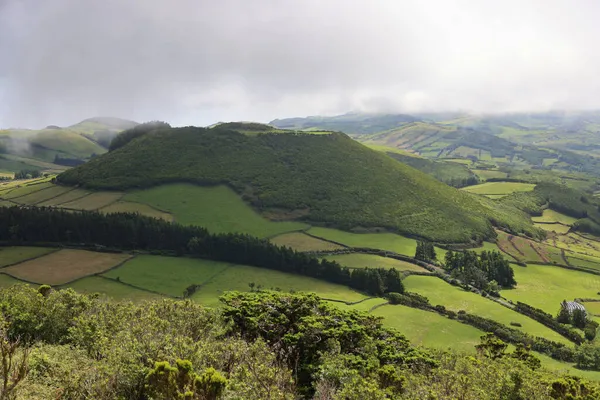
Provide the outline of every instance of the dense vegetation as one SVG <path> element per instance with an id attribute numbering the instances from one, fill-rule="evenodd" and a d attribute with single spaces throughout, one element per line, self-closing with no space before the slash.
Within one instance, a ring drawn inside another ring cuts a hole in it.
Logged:
<path id="1" fill-rule="evenodd" d="M 539 368 L 539 362 L 523 346 L 508 354 L 504 342 L 490 336 L 483 337 L 476 357 L 417 349 L 397 332 L 382 327 L 380 319 L 363 313 L 342 311 L 311 295 L 268 292 L 225 294 L 223 310 L 211 310 L 187 301 L 162 300 L 137 304 L 106 301 L 94 295 L 80 295 L 71 290 L 54 290 L 48 287 L 15 286 L 0 292 L 0 352 L 5 380 L 0 389 L 1 398 L 22 400 L 40 399 L 163 400 L 179 398 L 193 400 L 242 399 L 320 399 L 359 400 L 459 398 L 467 400 L 516 399 L 592 399 L 598 394 L 598 385 L 568 376 L 558 377 Z"/>
<path id="2" fill-rule="evenodd" d="M 334 283 L 342 284 L 375 295 L 380 295 L 389 291 L 400 292 L 404 290 L 398 270 L 379 268 L 351 269 L 341 266 L 336 262 L 317 258 L 307 254 L 298 252 L 286 247 L 279 247 L 266 240 L 240 234 L 211 234 L 204 228 L 174 224 L 161 220 L 130 213 L 120 213 L 104 214 L 96 212 L 79 212 L 75 213 L 51 208 L 23 208 L 15 207 L 0 207 L 0 241 L 16 244 L 38 244 L 42 243 L 67 244 L 91 247 L 108 247 L 113 249 L 161 251 L 179 255 L 185 254 L 210 259 L 271 269 L 308 276 Z"/>
<path id="3" fill-rule="evenodd" d="M 451 186 L 457 188 L 478 184 L 480 179 L 469 169 L 463 165 L 449 162 L 440 162 L 401 154 L 394 152 L 386 152 L 387 155 L 401 162 L 432 176 L 438 180 Z"/>
<path id="4" fill-rule="evenodd" d="M 478 199 L 449 187 L 414 169 L 393 160 L 385 155 L 362 146 L 343 134 L 312 135 L 296 133 L 247 135 L 218 126 L 212 129 L 186 128 L 156 130 L 150 135 L 144 135 L 124 146 L 58 176 L 57 180 L 62 183 L 101 189 L 122 189 L 151 186 L 171 182 L 189 182 L 208 185 L 228 184 L 259 210 L 283 210 L 283 216 L 294 215 L 309 221 L 334 225 L 343 229 L 359 227 L 383 227 L 406 234 L 424 237 L 441 242 L 464 242 L 494 237 L 491 221 L 515 233 L 526 232 L 533 236 L 540 234 L 517 209 L 497 208 L 495 202 Z"/>
<path id="5" fill-rule="evenodd" d="M 137 125 L 120 133 L 114 137 L 110 143 L 109 147 L 109 151 L 113 151 L 125 145 L 135 139 L 151 132 L 159 129 L 170 128 L 170 125 L 168 123 L 160 121 L 153 121 Z"/>
<path id="6" fill-rule="evenodd" d="M 446 254 L 444 268 L 454 277 L 479 289 L 487 289 L 493 292 L 497 291 L 497 286 L 508 288 L 515 286 L 516 282 L 514 278 L 514 273 L 509 263 L 500 252 L 494 251 L 483 251 L 478 254 L 473 251 L 455 252 L 449 250 Z"/>

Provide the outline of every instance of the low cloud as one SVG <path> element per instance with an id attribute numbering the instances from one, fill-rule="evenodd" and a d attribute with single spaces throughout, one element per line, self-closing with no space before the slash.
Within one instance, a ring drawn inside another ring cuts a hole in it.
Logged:
<path id="1" fill-rule="evenodd" d="M 0 126 L 40 127 L 50 124 L 67 125 L 88 117 L 108 115 L 139 120 L 163 119 L 178 124 L 208 124 L 222 120 L 268 120 L 279 117 L 339 113 L 348 111 L 403 112 L 466 110 L 489 112 L 600 108 L 598 71 L 600 63 L 595 44 L 600 32 L 596 19 L 600 12 L 600 3 L 590 0 L 575 3 L 564 0 L 497 1 L 443 0 L 326 0 L 258 0 L 254 1 L 162 0 L 0 0 Z"/>

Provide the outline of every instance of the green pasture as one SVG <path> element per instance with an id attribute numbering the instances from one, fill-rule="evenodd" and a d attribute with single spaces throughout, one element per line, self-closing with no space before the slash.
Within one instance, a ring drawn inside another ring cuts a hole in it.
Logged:
<path id="1" fill-rule="evenodd" d="M 71 190 L 71 188 L 60 186 L 53 185 L 48 187 L 42 187 L 38 190 L 24 196 L 19 197 L 13 200 L 19 203 L 29 205 L 34 205 L 43 202 L 47 200 L 58 196 Z"/>
<path id="2" fill-rule="evenodd" d="M 309 236 L 303 232 L 292 232 L 286 233 L 274 237 L 269 240 L 276 245 L 289 247 L 297 251 L 330 251 L 344 248 L 339 245 Z"/>
<path id="3" fill-rule="evenodd" d="M 577 219 L 569 216 L 550 209 L 544 209 L 542 216 L 536 217 L 532 217 L 533 222 L 559 223 L 567 225 L 571 225 L 578 220 Z"/>
<path id="4" fill-rule="evenodd" d="M 25 184 L 15 188 L 5 193 L 1 196 L 5 199 L 15 199 L 38 191 L 47 188 L 54 186 L 48 182 L 42 182 L 44 183 L 39 183 Z"/>
<path id="5" fill-rule="evenodd" d="M 354 310 L 366 312 L 369 312 L 376 307 L 379 307 L 389 303 L 385 298 L 374 297 L 376 298 L 372 298 L 366 299 L 355 304 L 348 304 L 336 301 L 328 301 L 329 303 L 338 307 L 345 310 Z"/>
<path id="6" fill-rule="evenodd" d="M 185 289 L 192 284 L 203 285 L 214 276 L 230 266 L 230 264 L 222 262 L 179 257 L 170 257 L 143 255 L 134 258 L 117 268 L 104 273 L 103 276 L 142 288 L 174 297 L 182 297 Z"/>
<path id="7" fill-rule="evenodd" d="M 417 242 L 416 240 L 408 238 L 392 233 L 352 233 L 330 228 L 312 227 L 307 231 L 312 235 L 337 242 L 350 247 L 357 247 L 370 248 L 390 251 L 413 257 L 415 254 Z M 438 260 L 443 260 L 445 256 L 446 250 L 436 247 L 436 252 Z"/>
<path id="8" fill-rule="evenodd" d="M 39 206 L 57 206 L 74 201 L 90 194 L 91 192 L 80 189 L 70 189 L 69 191 L 54 198 L 49 199 L 42 202 L 37 205 Z"/>
<path id="9" fill-rule="evenodd" d="M 517 182 L 488 182 L 477 185 L 469 186 L 461 189 L 472 193 L 483 195 L 507 195 L 516 192 L 523 192 L 532 191 L 536 184 L 523 183 Z"/>
<path id="10" fill-rule="evenodd" d="M 216 275 L 191 297 L 200 303 L 211 306 L 219 304 L 218 298 L 226 291 L 246 291 L 250 290 L 249 284 L 252 283 L 265 289 L 281 290 L 285 292 L 292 291 L 315 293 L 325 299 L 330 299 L 353 303 L 365 299 L 366 296 L 344 286 L 325 282 L 313 278 L 260 268 L 247 266 L 235 265 L 223 270 L 220 274 Z"/>
<path id="11" fill-rule="evenodd" d="M 396 329 L 408 338 L 413 344 L 442 349 L 452 349 L 456 351 L 462 351 L 472 353 L 476 352 L 474 346 L 480 343 L 480 338 L 484 333 L 476 328 L 442 316 L 436 313 L 408 307 L 401 305 L 384 305 L 372 311 L 372 315 L 383 317 L 384 325 Z"/>
<path id="12" fill-rule="evenodd" d="M 0 273 L 0 288 L 7 288 L 12 286 L 16 284 L 22 284 L 26 282 L 24 282 L 14 278 L 13 277 L 3 273 Z"/>
<path id="13" fill-rule="evenodd" d="M 0 247 L 0 267 L 18 263 L 29 259 L 36 258 L 49 253 L 56 250 L 52 248 L 35 247 L 21 246 L 15 246 L 13 247 Z"/>
<path id="14" fill-rule="evenodd" d="M 553 232 L 557 234 L 566 234 L 570 229 L 570 227 L 559 223 L 534 223 L 534 226 L 549 232 Z"/>
<path id="15" fill-rule="evenodd" d="M 245 233 L 260 237 L 269 237 L 286 232 L 297 231 L 305 229 L 309 226 L 298 222 L 274 222 L 262 217 L 242 200 L 234 191 L 225 186 L 204 187 L 190 184 L 170 184 L 128 193 L 124 196 L 123 200 L 147 204 L 152 207 L 172 214 L 175 221 L 184 224 L 203 226 L 213 233 Z"/>
<path id="16" fill-rule="evenodd" d="M 553 315 L 557 314 L 562 300 L 572 300 L 576 298 L 596 298 L 600 289 L 600 276 L 595 275 L 584 272 L 554 266 L 533 264 L 523 267 L 512 264 L 517 284 L 516 289 L 502 290 L 502 296 L 515 302 L 520 301 L 541 309 Z"/>
<path id="17" fill-rule="evenodd" d="M 122 197 L 123 197 L 123 193 L 119 192 L 93 192 L 88 195 L 69 202 L 60 204 L 61 207 L 72 209 L 81 210 L 97 210 L 101 208 L 105 207 L 117 201 Z"/>
<path id="18" fill-rule="evenodd" d="M 444 305 L 446 308 L 457 312 L 461 310 L 487 318 L 491 319 L 509 326 L 511 322 L 521 323 L 522 327 L 513 327 L 534 336 L 544 337 L 550 340 L 565 343 L 570 343 L 567 339 L 552 330 L 530 318 L 514 311 L 491 300 L 485 298 L 477 294 L 465 291 L 461 288 L 453 286 L 436 277 L 420 276 L 413 275 L 406 278 L 403 281 L 407 291 L 418 293 L 428 298 L 432 305 Z"/>
<path id="19" fill-rule="evenodd" d="M 104 207 L 99 210 L 104 213 L 116 213 L 120 212 L 133 213 L 138 213 L 145 216 L 162 219 L 168 221 L 172 221 L 173 217 L 171 214 L 158 210 L 146 204 L 132 202 L 122 201 L 117 201 Z"/>
<path id="20" fill-rule="evenodd" d="M 415 264 L 391 258 L 383 257 L 377 255 L 353 253 L 354 254 L 345 254 L 324 256 L 324 258 L 333 261 L 335 261 L 344 266 L 351 268 L 383 268 L 387 269 L 392 268 L 402 271 L 411 271 L 428 272 L 427 270 Z"/>
<path id="21" fill-rule="evenodd" d="M 140 301 L 160 298 L 161 296 L 157 294 L 138 289 L 132 287 L 116 281 L 98 276 L 91 276 L 70 283 L 65 286 L 73 289 L 79 292 L 86 293 L 100 293 L 117 300 L 123 300 Z"/>

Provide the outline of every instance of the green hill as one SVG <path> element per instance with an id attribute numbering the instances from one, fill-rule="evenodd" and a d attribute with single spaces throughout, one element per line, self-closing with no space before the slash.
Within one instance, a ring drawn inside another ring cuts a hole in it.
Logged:
<path id="1" fill-rule="evenodd" d="M 134 122 L 115 118 L 106 118 L 87 119 L 77 124 L 67 127 L 49 126 L 41 130 L 18 129 L 0 130 L 0 171 L 15 172 L 21 169 L 41 169 L 50 170 L 54 168 L 42 168 L 38 162 L 51 163 L 56 163 L 64 165 L 73 165 L 88 159 L 94 155 L 102 154 L 107 151 L 108 145 L 114 136 L 124 130 L 138 124 Z M 19 162 L 15 163 L 16 156 Z"/>
<path id="2" fill-rule="evenodd" d="M 499 205 L 488 199 L 461 192 L 383 154 L 368 148 L 340 133 L 314 135 L 291 131 L 274 133 L 246 134 L 219 125 L 211 129 L 190 127 L 156 130 L 135 139 L 124 146 L 58 176 L 58 183 L 83 186 L 88 188 L 120 190 L 149 187 L 172 182 L 186 182 L 208 185 L 227 184 L 257 209 L 275 219 L 299 219 L 310 223 L 333 226 L 344 229 L 383 227 L 403 234 L 423 237 L 442 242 L 466 242 L 495 236 L 492 223 L 514 232 L 522 232 L 539 237 L 540 231 L 532 226 L 528 216 L 514 208 Z"/>

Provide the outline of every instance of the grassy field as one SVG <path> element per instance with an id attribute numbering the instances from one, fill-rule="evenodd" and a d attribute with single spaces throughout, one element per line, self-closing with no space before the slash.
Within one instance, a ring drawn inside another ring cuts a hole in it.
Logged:
<path id="1" fill-rule="evenodd" d="M 550 209 L 544 209 L 542 216 L 538 217 L 532 217 L 533 222 L 543 222 L 550 223 L 554 222 L 563 224 L 568 225 L 572 225 L 577 219 L 555 211 Z"/>
<path id="2" fill-rule="evenodd" d="M 5 199 L 16 199 L 41 190 L 44 189 L 49 188 L 54 185 L 46 181 L 41 183 L 35 183 L 23 185 L 17 187 L 13 187 L 12 190 L 6 192 L 1 196 Z"/>
<path id="3" fill-rule="evenodd" d="M 353 253 L 355 254 L 348 254 L 332 255 L 324 257 L 325 258 L 332 261 L 336 261 L 342 265 L 352 268 L 363 268 L 367 267 L 376 268 L 387 268 L 385 269 L 393 268 L 402 271 L 411 271 L 428 272 L 427 270 L 417 265 L 403 261 L 375 255 Z"/>
<path id="4" fill-rule="evenodd" d="M 485 180 L 495 178 L 506 178 L 508 173 L 495 170 L 494 170 L 472 169 L 473 172 L 481 178 L 479 179 L 483 179 Z"/>
<path id="5" fill-rule="evenodd" d="M 65 203 L 68 203 L 83 197 L 89 195 L 91 192 L 80 189 L 72 189 L 67 192 L 56 197 L 42 202 L 36 205 L 41 206 L 58 206 Z"/>
<path id="6" fill-rule="evenodd" d="M 488 182 L 481 184 L 467 187 L 462 189 L 471 193 L 483 195 L 507 195 L 516 192 L 523 192 L 532 191 L 536 184 L 523 183 L 515 182 Z"/>
<path id="7" fill-rule="evenodd" d="M 407 337 L 412 343 L 434 348 L 445 349 L 450 348 L 457 351 L 462 351 L 472 353 L 476 352 L 474 346 L 480 343 L 480 337 L 485 333 L 475 328 L 435 313 L 421 310 L 400 305 L 384 305 L 373 310 L 372 314 L 383 317 L 385 325 L 396 329 Z"/>
<path id="8" fill-rule="evenodd" d="M 594 315 L 600 315 L 600 302 L 584 302 L 583 304 L 588 312 Z"/>
<path id="9" fill-rule="evenodd" d="M 457 312 L 461 310 L 500 322 L 508 326 L 513 322 L 521 323 L 522 327 L 515 327 L 531 335 L 544 337 L 550 340 L 569 344 L 569 341 L 557 333 L 536 321 L 499 304 L 474 293 L 468 292 L 460 288 L 455 287 L 436 277 L 420 276 L 409 276 L 403 281 L 407 290 L 421 294 L 428 298 L 433 305 L 444 305 L 446 308 Z"/>
<path id="10" fill-rule="evenodd" d="M 185 289 L 192 284 L 201 285 L 200 289 L 194 294 L 193 299 L 207 305 L 215 305 L 219 303 L 218 297 L 226 291 L 235 290 L 246 291 L 250 290 L 249 284 L 254 283 L 265 289 L 275 289 L 313 292 L 325 298 L 353 302 L 363 300 L 366 296 L 343 286 L 328 283 L 311 278 L 265 269 L 206 260 L 171 257 L 147 256 L 139 256 L 119 267 L 110 271 L 103 276 L 141 288 L 171 296 L 182 296 Z"/>
<path id="11" fill-rule="evenodd" d="M 147 216 L 155 218 L 159 218 L 168 221 L 173 221 L 173 216 L 170 214 L 156 209 L 146 204 L 132 202 L 122 201 L 118 201 L 104 207 L 99 210 L 104 213 L 115 213 L 119 212 L 138 213 Z"/>
<path id="12" fill-rule="evenodd" d="M 232 190 L 225 186 L 204 187 L 188 184 L 169 184 L 126 194 L 123 200 L 147 204 L 152 207 L 172 214 L 176 222 L 202 226 L 214 233 L 223 233 L 236 232 L 245 233 L 260 237 L 268 237 L 287 232 L 302 230 L 308 227 L 305 223 L 293 222 L 273 222 L 262 217 L 250 207 Z"/>
<path id="13" fill-rule="evenodd" d="M 97 210 L 107 206 L 117 201 L 122 197 L 123 197 L 123 193 L 119 192 L 94 192 L 90 194 L 70 202 L 60 204 L 61 207 L 70 209 L 85 210 Z"/>
<path id="14" fill-rule="evenodd" d="M 415 240 L 391 233 L 352 233 L 330 228 L 314 227 L 307 231 L 312 235 L 337 242 L 352 247 L 364 247 L 376 249 L 386 250 L 413 257 L 415 254 L 417 241 Z M 436 253 L 439 260 L 443 260 L 446 251 L 440 248 L 436 248 Z"/>
<path id="15" fill-rule="evenodd" d="M 6 288 L 12 286 L 16 284 L 24 284 L 24 282 L 18 280 L 8 275 L 1 273 L 0 274 L 0 288 Z"/>
<path id="16" fill-rule="evenodd" d="M 47 254 L 57 250 L 52 248 L 32 247 L 18 246 L 13 247 L 0 247 L 0 267 L 3 267 L 37 257 Z"/>
<path id="17" fill-rule="evenodd" d="M 149 290 L 170 296 L 179 297 L 183 296 L 184 290 L 191 284 L 203 285 L 214 276 L 232 265 L 221 262 L 187 258 L 141 255 L 127 262 L 120 267 L 107 272 L 103 276 Z"/>
<path id="18" fill-rule="evenodd" d="M 329 251 L 341 249 L 344 247 L 329 242 L 312 237 L 302 232 L 292 232 L 290 233 L 286 233 L 270 238 L 271 242 L 279 246 L 286 246 L 298 251 Z"/>
<path id="19" fill-rule="evenodd" d="M 355 304 L 347 304 L 339 302 L 329 301 L 328 302 L 333 305 L 339 308 L 346 310 L 356 310 L 366 312 L 370 312 L 373 308 L 388 304 L 388 300 L 381 298 L 370 298 Z"/>
<path id="20" fill-rule="evenodd" d="M 83 277 L 103 272 L 127 260 L 130 256 L 126 254 L 99 253 L 81 250 L 64 249 L 41 257 L 4 268 L 2 271 L 16 278 L 31 282 L 35 282 L 40 284 L 61 285 Z"/>
<path id="21" fill-rule="evenodd" d="M 86 293 L 99 293 L 118 300 L 125 300 L 138 301 L 162 298 L 160 295 L 137 289 L 123 284 L 110 279 L 103 278 L 99 276 L 91 276 L 76 281 L 63 286 L 71 288 L 79 292 Z"/>
<path id="22" fill-rule="evenodd" d="M 529 264 L 526 268 L 514 265 L 515 278 L 518 283 L 515 289 L 501 291 L 502 296 L 515 301 L 521 301 L 555 315 L 558 311 L 560 304 L 563 300 L 572 300 L 576 298 L 597 298 L 600 287 L 600 276 L 578 271 L 553 266 Z"/>
<path id="23" fill-rule="evenodd" d="M 570 229 L 570 227 L 559 223 L 534 223 L 534 226 L 547 231 L 549 232 L 553 232 L 557 234 L 566 234 Z"/>
<path id="24" fill-rule="evenodd" d="M 29 194 L 14 199 L 12 200 L 21 204 L 30 205 L 34 205 L 45 201 L 61 195 L 71 190 L 71 188 L 60 186 L 53 185 L 48 187 L 42 187 L 42 185 L 35 185 L 40 186 L 40 190 L 38 190 Z"/>

